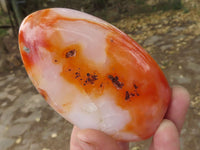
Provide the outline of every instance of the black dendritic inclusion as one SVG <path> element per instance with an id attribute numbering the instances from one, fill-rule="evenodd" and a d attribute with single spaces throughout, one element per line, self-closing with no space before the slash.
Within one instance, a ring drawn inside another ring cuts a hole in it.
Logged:
<path id="1" fill-rule="evenodd" d="M 136 89 L 139 88 L 135 85 L 137 84 L 134 84 L 134 88 Z"/>
<path id="2" fill-rule="evenodd" d="M 24 46 L 23 50 L 28 53 L 30 52 L 30 49 L 25 46 Z"/>
<path id="3" fill-rule="evenodd" d="M 73 57 L 76 56 L 76 50 L 74 49 L 69 51 L 68 51 L 65 56 L 67 58 Z"/>
<path id="4" fill-rule="evenodd" d="M 101 89 L 103 87 L 103 83 L 101 83 L 100 85 Z"/>
<path id="5" fill-rule="evenodd" d="M 97 79 L 98 81 L 98 75 L 95 73 L 88 73 L 86 74 L 86 78 L 83 78 L 85 77 L 81 75 L 80 71 L 76 71 L 75 73 L 74 71 L 74 76 L 75 74 L 74 78 L 79 80 L 83 82 L 80 82 L 85 86 L 89 84 L 94 84 Z M 70 69 L 68 69 L 68 71 L 73 71 Z"/>
<path id="6" fill-rule="evenodd" d="M 128 91 L 126 91 L 125 98 L 125 100 L 128 100 L 130 97 L 130 95 Z"/>
<path id="7" fill-rule="evenodd" d="M 133 84 L 133 87 L 135 89 L 131 92 L 126 91 L 125 94 L 125 100 L 129 100 L 131 97 L 140 96 L 138 92 L 137 93 L 138 86 L 135 84 Z"/>
<path id="8" fill-rule="evenodd" d="M 87 73 L 88 78 L 90 75 L 90 73 Z"/>
<path id="9" fill-rule="evenodd" d="M 118 76 L 115 76 L 115 77 L 111 75 L 108 75 L 108 77 L 112 82 L 114 86 L 118 89 L 120 89 L 125 85 L 123 83 L 118 80 Z"/>
<path id="10" fill-rule="evenodd" d="M 86 78 L 85 83 L 95 84 L 94 83 L 97 79 L 98 81 L 98 76 L 95 74 L 93 74 L 87 73 L 87 80 Z"/>
<path id="11" fill-rule="evenodd" d="M 79 72 L 75 72 L 75 78 L 79 78 L 80 77 L 80 73 Z"/>

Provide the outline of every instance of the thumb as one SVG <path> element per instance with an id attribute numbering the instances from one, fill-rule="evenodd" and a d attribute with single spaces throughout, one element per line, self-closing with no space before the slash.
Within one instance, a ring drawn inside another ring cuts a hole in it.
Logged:
<path id="1" fill-rule="evenodd" d="M 92 129 L 86 129 L 84 130 L 79 130 L 77 133 L 77 142 L 81 149 L 86 150 L 128 150 L 128 143 L 119 142 L 114 139 L 108 135 L 100 131 Z"/>

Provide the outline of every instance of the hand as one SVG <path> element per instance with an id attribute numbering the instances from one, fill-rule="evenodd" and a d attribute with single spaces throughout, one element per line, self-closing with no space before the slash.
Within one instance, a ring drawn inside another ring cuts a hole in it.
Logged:
<path id="1" fill-rule="evenodd" d="M 172 101 L 169 107 L 164 120 L 161 123 L 154 135 L 153 138 L 152 142 L 150 146 L 150 150 L 178 150 L 180 149 L 180 145 L 179 138 L 181 129 L 183 125 L 186 113 L 189 106 L 189 101 L 190 97 L 189 94 L 184 88 L 180 87 L 173 87 L 172 90 Z M 78 127 L 74 127 L 72 132 L 70 144 L 70 150 L 127 150 L 129 149 L 128 144 L 127 142 L 120 142 L 115 140 L 111 137 L 100 131 L 89 129 L 82 130 L 77 128 Z"/>

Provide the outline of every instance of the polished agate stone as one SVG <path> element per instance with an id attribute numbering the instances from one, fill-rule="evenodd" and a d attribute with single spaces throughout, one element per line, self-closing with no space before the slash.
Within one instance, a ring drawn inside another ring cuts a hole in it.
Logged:
<path id="1" fill-rule="evenodd" d="M 132 141 L 137 141 L 145 139 L 153 135 L 155 131 L 161 122 L 166 112 L 170 101 L 171 91 L 168 83 L 163 73 L 157 64 L 147 52 L 132 39 L 120 30 L 108 23 L 100 19 L 85 13 L 74 10 L 61 8 L 52 8 L 38 11 L 31 14 L 24 19 L 20 27 L 19 34 L 19 46 L 22 59 L 27 72 L 34 85 L 38 91 L 53 108 L 68 121 L 82 129 L 88 128 L 100 130 L 110 135 L 117 140 Z"/>

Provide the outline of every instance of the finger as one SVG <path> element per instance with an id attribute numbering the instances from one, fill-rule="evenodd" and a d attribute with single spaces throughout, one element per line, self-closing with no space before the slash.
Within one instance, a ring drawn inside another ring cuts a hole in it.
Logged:
<path id="1" fill-rule="evenodd" d="M 75 126 L 74 125 L 72 132 L 70 142 L 70 150 L 82 150 L 82 149 L 79 144 L 79 141 L 77 135 L 80 129 Z"/>
<path id="2" fill-rule="evenodd" d="M 177 129 L 173 122 L 169 121 L 171 120 L 164 119 L 159 127 L 155 133 L 149 150 L 180 150 L 180 147 L 179 134 Z"/>
<path id="3" fill-rule="evenodd" d="M 169 108 L 166 114 L 165 118 L 170 120 L 175 124 L 178 129 L 179 133 L 180 132 L 183 125 L 187 110 L 188 110 L 190 98 L 188 91 L 184 88 L 179 86 L 176 86 L 172 88 L 172 100 L 169 106 Z"/>
<path id="4" fill-rule="evenodd" d="M 128 150 L 128 143 L 123 142 L 119 142 L 114 139 L 108 135 L 102 132 L 97 130 L 87 129 L 85 130 L 80 130 L 78 133 L 77 138 L 78 136 L 80 146 L 84 149 L 91 150 L 124 150 Z"/>

